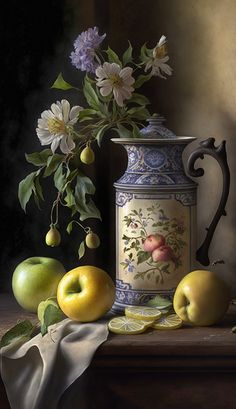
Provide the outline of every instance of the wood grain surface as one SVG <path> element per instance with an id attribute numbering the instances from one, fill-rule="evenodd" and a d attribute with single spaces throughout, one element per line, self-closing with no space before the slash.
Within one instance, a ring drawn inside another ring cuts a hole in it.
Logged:
<path id="1" fill-rule="evenodd" d="M 225 407 L 235 409 L 236 393 L 235 385 L 236 377 L 236 335 L 231 330 L 236 323 L 236 306 L 232 304 L 221 323 L 211 327 L 185 327 L 171 331 L 160 331 L 148 329 L 145 333 L 137 335 L 123 335 L 109 334 L 107 341 L 99 347 L 85 375 L 85 381 L 83 388 L 84 404 L 80 407 L 84 409 L 119 409 L 120 407 L 132 409 L 149 409 L 156 402 L 156 409 L 221 409 Z M 0 336 L 20 320 L 29 319 L 36 323 L 37 319 L 36 315 L 24 312 L 11 295 L 1 294 L 0 299 Z M 80 384 L 76 382 L 65 393 L 61 399 L 59 408 L 74 408 L 71 403 L 71 399 L 81 403 L 81 399 L 78 395 L 78 389 Z M 10 409 L 4 387 L 0 378 L 0 409 Z"/>

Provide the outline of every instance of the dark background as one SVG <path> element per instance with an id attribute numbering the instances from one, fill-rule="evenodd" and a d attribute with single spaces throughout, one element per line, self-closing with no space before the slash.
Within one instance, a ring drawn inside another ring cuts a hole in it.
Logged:
<path id="1" fill-rule="evenodd" d="M 21 208 L 17 196 L 19 181 L 35 169 L 25 161 L 24 154 L 42 150 L 35 131 L 37 120 L 44 109 L 49 109 L 52 103 L 63 98 L 69 99 L 73 104 L 84 104 L 83 98 L 72 90 L 67 95 L 62 91 L 50 89 L 60 71 L 70 83 L 81 86 L 82 74 L 70 64 L 69 55 L 73 48 L 73 42 L 80 32 L 95 24 L 91 15 L 96 14 L 96 23 L 101 29 L 100 33 L 107 29 L 109 19 L 105 12 L 104 2 L 79 2 L 45 0 L 40 2 L 26 1 L 23 5 L 16 1 L 10 0 L 1 9 L 1 52 L 2 58 L 1 75 L 1 173 L 1 266 L 0 287 L 8 292 L 11 288 L 11 276 L 17 264 L 26 258 L 37 255 L 57 258 L 62 261 L 68 271 L 79 264 L 77 252 L 80 242 L 84 237 L 82 231 L 75 227 L 70 237 L 65 231 L 69 211 L 60 208 L 60 230 L 62 234 L 62 245 L 58 248 L 48 248 L 44 241 L 50 222 L 50 208 L 57 194 L 49 180 L 43 181 L 45 196 L 45 202 L 40 213 L 32 199 L 28 204 L 26 215 Z M 98 148 L 96 152 L 97 156 L 95 165 L 89 172 L 95 183 L 99 182 L 99 188 L 96 194 L 96 202 L 102 213 L 103 224 L 91 220 L 83 224 L 93 226 L 98 230 L 102 245 L 96 252 L 88 250 L 82 261 L 83 264 L 94 262 L 99 266 L 108 269 L 114 277 L 114 268 L 109 260 L 114 259 L 114 246 L 108 251 L 114 231 L 114 226 L 109 230 L 110 218 L 114 216 L 114 208 L 111 204 L 114 194 L 111 187 L 116 175 L 110 176 L 109 142 L 104 141 L 103 148 L 104 152 L 100 158 Z M 87 23 L 79 14 L 87 17 Z"/>
<path id="2" fill-rule="evenodd" d="M 54 101 L 66 98 L 72 103 L 83 104 L 83 99 L 73 91 L 65 93 L 50 88 L 60 71 L 69 83 L 80 84 L 81 74 L 71 65 L 69 57 L 75 39 L 80 32 L 96 25 L 101 33 L 107 32 L 106 42 L 119 53 L 125 50 L 128 38 L 137 49 L 146 41 L 152 48 L 164 33 L 169 41 L 170 64 L 174 69 L 174 75 L 166 81 L 156 79 L 145 86 L 143 90 L 152 101 L 151 112 L 161 112 L 168 120 L 166 125 L 176 133 L 197 136 L 199 140 L 214 136 L 217 143 L 226 138 L 232 180 L 229 200 L 227 207 L 228 215 L 218 226 L 211 250 L 213 259 L 224 258 L 226 264 L 215 267 L 231 283 L 232 289 L 236 289 L 235 225 L 235 184 L 234 180 L 236 144 L 235 140 L 236 74 L 236 31 L 234 19 L 236 4 L 234 0 L 222 2 L 217 0 L 168 0 L 164 1 L 140 0 L 133 1 L 75 0 L 45 0 L 38 2 L 9 0 L 0 5 L 0 47 L 1 51 L 0 96 L 1 111 L 0 154 L 1 199 L 0 250 L 0 290 L 10 291 L 12 274 L 17 264 L 26 258 L 37 255 L 59 258 L 68 270 L 78 265 L 77 249 L 82 237 L 80 230 L 75 228 L 71 236 L 63 232 L 63 244 L 57 249 L 48 248 L 43 241 L 49 227 L 50 207 L 56 193 L 45 181 L 46 201 L 40 212 L 31 201 L 25 215 L 19 204 L 17 196 L 18 184 L 34 168 L 25 161 L 24 154 L 41 149 L 35 130 L 42 111 L 49 108 Z M 113 146 L 108 135 L 101 148 L 96 150 L 96 161 L 90 172 L 97 187 L 96 201 L 102 212 L 103 223 L 93 223 L 99 232 L 102 244 L 96 252 L 88 251 L 81 264 L 94 263 L 108 270 L 111 275 L 115 277 L 115 222 L 113 182 L 123 173 L 126 158 L 122 148 Z M 221 188 L 221 177 L 219 169 L 212 159 L 208 159 L 206 165 L 206 177 L 199 185 L 198 228 L 199 242 L 204 237 L 204 230 L 214 212 Z M 67 211 L 60 212 L 60 226 L 62 232 L 66 224 Z M 186 151 L 186 155 L 193 149 L 194 144 Z"/>

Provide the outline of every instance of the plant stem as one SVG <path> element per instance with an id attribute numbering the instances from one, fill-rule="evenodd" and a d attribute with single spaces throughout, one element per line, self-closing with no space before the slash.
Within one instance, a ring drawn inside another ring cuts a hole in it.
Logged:
<path id="1" fill-rule="evenodd" d="M 73 221 L 70 223 L 75 223 L 79 225 L 84 231 L 87 235 L 88 234 L 91 232 L 91 228 L 89 227 L 84 227 L 82 224 L 75 220 L 71 220 Z"/>

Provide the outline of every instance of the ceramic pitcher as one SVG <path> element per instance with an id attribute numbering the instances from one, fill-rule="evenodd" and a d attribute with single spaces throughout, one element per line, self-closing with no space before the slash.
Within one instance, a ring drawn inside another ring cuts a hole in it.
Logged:
<path id="1" fill-rule="evenodd" d="M 136 139 L 114 138 L 112 142 L 120 144 L 125 148 L 128 156 L 128 163 L 126 171 L 114 185 L 116 190 L 116 299 L 113 309 L 117 312 L 122 312 L 127 305 L 142 305 L 157 294 L 167 297 L 172 297 L 176 287 L 182 277 L 193 269 L 196 260 L 205 266 L 209 264 L 208 251 L 213 234 L 221 215 L 225 215 L 225 207 L 228 196 L 230 175 L 226 157 L 225 140 L 216 148 L 214 138 L 210 138 L 200 143 L 200 145 L 190 156 L 187 163 L 187 176 L 182 159 L 182 154 L 186 146 L 197 138 L 193 137 L 176 136 L 162 124 L 163 119 L 157 116 L 149 120 L 149 125 L 142 130 L 142 138 Z M 216 213 L 207 231 L 205 239 L 200 248 L 196 252 L 197 240 L 197 211 L 197 183 L 191 179 L 188 175 L 195 177 L 202 176 L 204 172 L 202 168 L 194 169 L 195 161 L 199 158 L 203 159 L 204 155 L 212 155 L 219 163 L 223 173 L 223 190 L 221 200 Z"/>

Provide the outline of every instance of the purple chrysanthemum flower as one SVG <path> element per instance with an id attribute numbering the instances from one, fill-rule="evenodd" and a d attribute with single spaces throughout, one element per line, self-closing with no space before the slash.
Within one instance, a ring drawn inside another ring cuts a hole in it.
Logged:
<path id="1" fill-rule="evenodd" d="M 99 64 L 95 60 L 94 58 L 96 50 L 99 46 L 106 36 L 104 33 L 101 37 L 98 33 L 98 27 L 93 27 L 95 28 L 90 28 L 86 31 L 82 32 L 76 39 L 74 43 L 74 47 L 75 51 L 71 53 L 70 57 L 73 65 L 79 70 L 94 73 Z"/>

